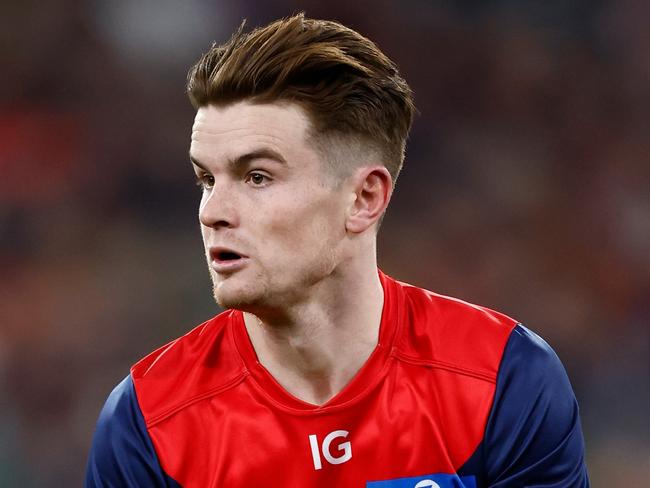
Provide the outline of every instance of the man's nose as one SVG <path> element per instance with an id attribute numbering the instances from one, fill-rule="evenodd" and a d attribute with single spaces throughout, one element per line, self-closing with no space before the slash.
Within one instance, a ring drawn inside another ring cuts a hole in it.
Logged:
<path id="1" fill-rule="evenodd" d="M 219 185 L 215 184 L 212 188 L 206 189 L 201 201 L 199 212 L 199 219 L 202 225 L 213 228 L 222 227 L 235 227 L 238 223 L 234 194 L 226 188 L 226 185 Z"/>

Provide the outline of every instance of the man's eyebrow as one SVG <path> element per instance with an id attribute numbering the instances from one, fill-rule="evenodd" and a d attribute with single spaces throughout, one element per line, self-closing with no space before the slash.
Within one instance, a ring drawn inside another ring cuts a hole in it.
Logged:
<path id="1" fill-rule="evenodd" d="M 189 153 L 189 158 L 191 163 L 196 166 L 202 169 L 207 172 L 207 169 L 196 159 L 190 154 Z"/>
<path id="2" fill-rule="evenodd" d="M 232 160 L 228 160 L 228 165 L 234 168 L 245 165 L 257 159 L 267 159 L 272 160 L 281 164 L 286 165 L 286 159 L 278 152 L 270 148 L 260 148 L 241 155 Z M 190 154 L 189 157 L 191 163 L 207 172 L 208 172 L 206 167 Z"/>
<path id="3" fill-rule="evenodd" d="M 238 166 L 242 166 L 249 163 L 254 160 L 259 159 L 267 159 L 272 160 L 281 164 L 286 164 L 286 160 L 281 154 L 274 150 L 266 147 L 257 149 L 239 156 L 233 160 L 229 161 L 229 164 L 234 167 Z"/>

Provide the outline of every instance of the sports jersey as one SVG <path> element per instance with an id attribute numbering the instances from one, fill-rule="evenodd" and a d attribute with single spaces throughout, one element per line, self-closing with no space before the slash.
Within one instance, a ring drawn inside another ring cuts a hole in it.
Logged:
<path id="1" fill-rule="evenodd" d="M 281 487 L 457 488 L 500 487 L 589 487 L 577 403 L 566 374 L 557 356 L 543 340 L 513 319 L 494 311 L 399 282 L 379 272 L 384 298 L 378 344 L 360 371 L 338 394 L 320 407 L 300 400 L 283 389 L 257 359 L 240 311 L 229 309 L 139 361 L 109 396 L 99 418 L 86 473 L 86 486 Z"/>

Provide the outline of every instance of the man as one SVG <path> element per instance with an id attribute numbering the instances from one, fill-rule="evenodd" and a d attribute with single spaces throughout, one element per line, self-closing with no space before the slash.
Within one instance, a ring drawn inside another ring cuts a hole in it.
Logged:
<path id="1" fill-rule="evenodd" d="M 246 34 L 240 29 L 226 45 L 211 48 L 189 73 L 188 93 L 197 110 L 189 154 L 202 191 L 199 218 L 216 300 L 226 311 L 140 361 L 110 396 L 100 416 L 87 470 L 86 486 L 305 487 L 588 487 L 576 400 L 558 358 L 540 338 L 503 314 L 395 281 L 376 269 L 376 234 L 399 173 L 414 109 L 410 90 L 392 62 L 370 41 L 338 23 L 306 19 L 300 14 Z"/>

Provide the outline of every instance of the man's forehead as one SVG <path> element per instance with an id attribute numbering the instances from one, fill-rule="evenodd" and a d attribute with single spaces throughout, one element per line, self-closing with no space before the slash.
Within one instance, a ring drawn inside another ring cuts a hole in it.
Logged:
<path id="1" fill-rule="evenodd" d="M 303 109 L 295 104 L 284 103 L 256 104 L 248 102 L 239 102 L 225 106 L 208 105 L 198 109 L 192 130 L 190 149 L 191 160 L 200 161 L 214 158 L 223 159 L 235 159 L 244 154 L 263 148 L 267 148 L 279 154 L 290 157 L 291 153 L 297 156 L 305 150 L 311 151 L 307 144 L 308 119 Z"/>
<path id="2" fill-rule="evenodd" d="M 224 132 L 243 131 L 256 131 L 285 134 L 290 133 L 294 135 L 303 134 L 309 128 L 309 120 L 303 109 L 295 103 L 274 103 L 256 104 L 246 101 L 242 101 L 223 106 L 209 105 L 198 108 L 193 125 L 193 132 L 203 132 L 216 135 Z"/>

